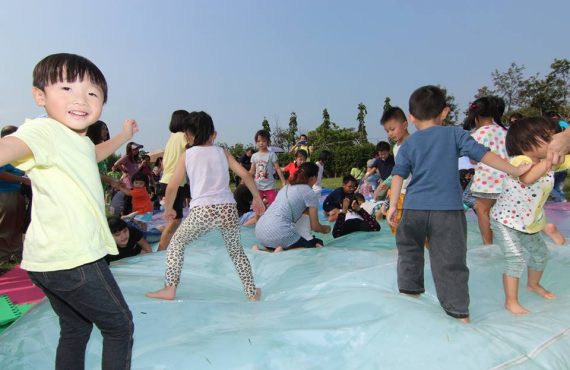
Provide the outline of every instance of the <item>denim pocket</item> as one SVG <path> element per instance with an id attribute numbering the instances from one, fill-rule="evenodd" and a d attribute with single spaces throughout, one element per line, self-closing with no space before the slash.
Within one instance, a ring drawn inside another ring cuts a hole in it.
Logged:
<path id="1" fill-rule="evenodd" d="M 80 287 L 85 284 L 86 280 L 84 268 L 83 266 L 67 270 L 63 270 L 50 272 L 46 272 L 42 274 L 46 284 L 51 289 L 55 291 L 59 291 L 64 292 L 72 291 Z"/>

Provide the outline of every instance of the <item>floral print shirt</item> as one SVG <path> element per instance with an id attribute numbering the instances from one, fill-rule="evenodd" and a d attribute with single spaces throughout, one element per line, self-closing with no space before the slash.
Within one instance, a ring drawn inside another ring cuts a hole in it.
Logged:
<path id="1" fill-rule="evenodd" d="M 496 194 L 501 193 L 503 184 L 506 174 L 480 162 L 476 166 L 474 175 L 471 186 L 471 191 L 475 193 L 481 193 Z M 507 160 L 508 156 L 505 145 L 505 141 L 507 130 L 493 122 L 492 124 L 481 127 L 472 133 L 472 137 L 479 143 L 487 147 L 494 153 Z"/>

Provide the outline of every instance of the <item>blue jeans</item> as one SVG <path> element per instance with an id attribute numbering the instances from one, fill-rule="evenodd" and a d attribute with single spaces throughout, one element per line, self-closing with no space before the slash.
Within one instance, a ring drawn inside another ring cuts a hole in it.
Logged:
<path id="1" fill-rule="evenodd" d="M 63 370 L 74 369 L 84 369 L 86 348 L 94 323 L 101 332 L 103 339 L 102 369 L 130 369 L 134 327 L 132 315 L 108 266 L 104 259 L 71 269 L 46 272 L 29 272 L 29 276 L 35 285 L 42 289 L 59 318 L 60 326 L 60 337 L 56 355 L 55 368 Z"/>

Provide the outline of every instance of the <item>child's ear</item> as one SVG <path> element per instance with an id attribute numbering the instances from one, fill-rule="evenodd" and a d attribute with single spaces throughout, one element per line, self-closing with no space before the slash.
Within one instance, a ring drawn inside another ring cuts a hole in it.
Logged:
<path id="1" fill-rule="evenodd" d="M 216 141 L 215 140 L 217 137 L 217 131 L 213 131 L 215 132 L 212 134 L 212 141 Z"/>
<path id="2" fill-rule="evenodd" d="M 34 100 L 38 106 L 45 106 L 45 92 L 40 89 L 36 87 L 33 87 L 32 89 L 32 93 Z"/>
<path id="3" fill-rule="evenodd" d="M 450 112 L 450 108 L 447 106 L 442 110 L 441 115 L 441 119 L 442 121 L 445 120 Z"/>
<path id="4" fill-rule="evenodd" d="M 416 121 L 416 119 L 411 113 L 409 114 L 408 115 L 408 119 L 409 121 L 414 122 Z"/>

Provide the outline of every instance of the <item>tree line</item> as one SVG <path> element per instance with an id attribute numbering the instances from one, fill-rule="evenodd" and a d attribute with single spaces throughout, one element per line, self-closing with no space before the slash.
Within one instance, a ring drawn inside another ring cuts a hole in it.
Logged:
<path id="1" fill-rule="evenodd" d="M 544 115 L 548 112 L 559 112 L 564 117 L 570 110 L 569 100 L 570 94 L 570 61 L 566 59 L 554 59 L 547 74 L 542 76 L 538 73 L 525 77 L 525 66 L 513 62 L 507 70 L 502 72 L 497 69 L 491 73 L 493 87 L 483 86 L 475 92 L 474 99 L 484 96 L 495 95 L 504 99 L 506 107 L 505 117 L 517 111 L 526 116 Z M 367 159 L 371 158 L 376 143 L 368 142 L 366 126 L 367 106 L 361 102 L 356 107 L 355 127 L 341 127 L 332 120 L 326 107 L 322 112 L 322 122 L 314 129 L 306 133 L 314 150 L 310 160 L 315 161 L 323 150 L 332 152 L 332 161 L 328 163 L 325 169 L 328 176 L 342 176 L 349 173 L 352 167 L 364 167 Z M 287 127 L 282 127 L 276 122 L 272 128 L 265 116 L 260 127 L 270 132 L 272 145 L 283 148 L 286 153 L 278 153 L 279 162 L 283 165 L 293 160 L 293 155 L 287 152 L 294 145 L 299 134 L 297 114 L 293 111 L 290 115 Z M 443 87 L 439 86 L 445 91 L 450 113 L 445 121 L 445 125 L 460 125 L 461 112 L 455 101 L 455 97 Z M 255 147 L 251 144 L 247 146 L 240 142 L 233 145 L 221 144 L 237 157 L 241 156 L 248 147 Z M 385 111 L 391 107 L 391 98 L 386 96 L 382 110 Z"/>

